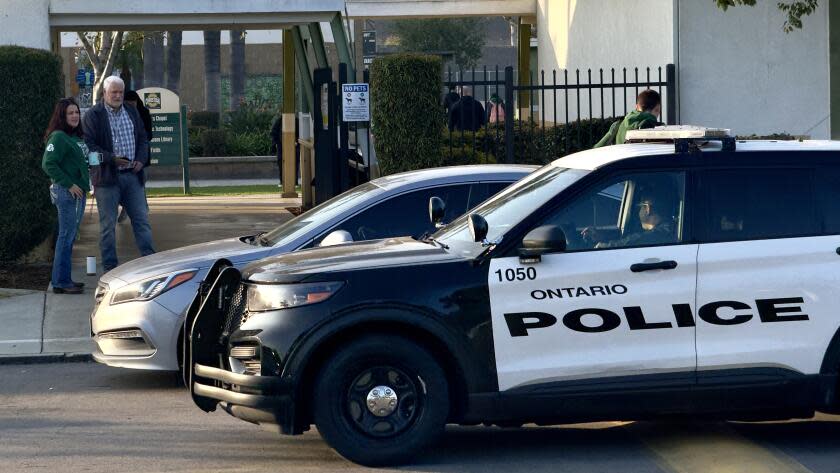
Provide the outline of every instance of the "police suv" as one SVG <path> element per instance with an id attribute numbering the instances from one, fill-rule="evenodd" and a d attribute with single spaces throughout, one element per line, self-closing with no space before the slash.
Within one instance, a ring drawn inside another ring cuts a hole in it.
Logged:
<path id="1" fill-rule="evenodd" d="M 351 461 L 372 466 L 405 461 L 440 435 L 447 423 L 517 425 L 694 415 L 724 419 L 757 420 L 811 417 L 816 410 L 839 413 L 838 386 L 840 345 L 840 142 L 737 141 L 721 130 L 664 127 L 628 134 L 636 142 L 581 152 L 550 163 L 425 239 L 395 238 L 302 251 L 258 261 L 240 272 L 220 262 L 190 312 L 190 360 L 184 372 L 196 403 L 207 412 L 219 407 L 243 420 L 278 428 L 284 434 L 299 434 L 314 424 L 328 444 Z"/>

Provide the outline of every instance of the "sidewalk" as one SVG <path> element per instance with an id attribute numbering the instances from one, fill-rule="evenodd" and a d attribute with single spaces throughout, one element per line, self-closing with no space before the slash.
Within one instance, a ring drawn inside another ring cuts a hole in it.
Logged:
<path id="1" fill-rule="evenodd" d="M 47 288 L 43 291 L 0 289 L 0 363 L 24 360 L 55 360 L 63 358 L 88 358 L 93 349 L 93 342 L 90 336 L 90 314 L 94 304 L 93 295 L 99 276 L 85 276 L 86 256 L 97 256 L 98 274 L 102 274 L 98 240 L 99 236 L 98 213 L 94 202 L 89 201 L 81 225 L 79 238 L 74 246 L 72 271 L 74 281 L 85 282 L 85 293 L 80 295 L 58 295 Z M 281 199 L 278 194 L 207 197 L 178 197 L 149 199 L 150 217 L 156 250 L 162 251 L 192 244 L 247 234 L 255 229 L 267 230 L 293 217 L 285 208 L 300 206 L 300 199 Z M 121 263 L 136 258 L 140 255 L 135 245 L 129 220 L 117 225 L 117 250 Z"/>

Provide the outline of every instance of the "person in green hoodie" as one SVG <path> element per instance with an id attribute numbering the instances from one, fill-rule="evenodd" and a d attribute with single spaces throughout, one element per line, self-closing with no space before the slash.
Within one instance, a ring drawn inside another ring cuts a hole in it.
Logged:
<path id="1" fill-rule="evenodd" d="M 609 130 L 600 141 L 595 144 L 594 148 L 616 144 L 624 144 L 627 130 L 635 130 L 639 129 L 652 128 L 661 124 L 657 118 L 661 112 L 661 98 L 659 93 L 653 90 L 649 89 L 640 93 L 637 98 L 636 105 L 636 109 L 625 116 L 623 120 L 619 120 L 612 124 Z"/>
<path id="2" fill-rule="evenodd" d="M 71 262 L 72 248 L 85 207 L 86 195 L 89 189 L 88 149 L 83 138 L 79 105 L 71 98 L 63 98 L 57 103 L 45 134 L 46 147 L 42 160 L 42 168 L 50 178 L 52 183 L 49 189 L 51 200 L 57 209 L 59 226 L 51 279 L 53 292 L 60 294 L 82 294 L 84 284 L 73 282 L 71 278 Z"/>

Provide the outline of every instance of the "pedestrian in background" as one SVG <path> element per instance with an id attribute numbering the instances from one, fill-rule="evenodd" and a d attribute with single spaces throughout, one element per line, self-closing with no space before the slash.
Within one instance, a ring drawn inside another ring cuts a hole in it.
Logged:
<path id="1" fill-rule="evenodd" d="M 142 120 L 136 108 L 123 106 L 125 84 L 119 77 L 111 76 L 103 81 L 104 100 L 92 107 L 85 115 L 83 122 L 85 140 L 90 150 L 100 153 L 101 159 L 99 181 L 94 183 L 100 226 L 100 248 L 104 270 L 108 271 L 119 265 L 116 251 L 115 230 L 118 206 L 123 205 L 130 218 L 135 241 L 142 256 L 154 253 L 151 227 L 149 222 L 144 190 L 145 178 L 144 168 L 149 164 L 148 144 Z"/>
<path id="2" fill-rule="evenodd" d="M 143 123 L 146 134 L 146 139 L 149 146 L 153 136 L 151 114 L 149 110 L 140 98 L 136 91 L 132 90 L 126 90 L 124 96 L 124 103 L 131 106 L 137 110 Z M 121 207 L 117 221 L 121 223 L 128 217 L 124 207 Z M 148 163 L 151 164 L 150 151 L 148 152 L 149 156 Z M 146 201 L 147 212 L 148 210 L 148 202 Z M 145 184 L 144 186 L 144 199 L 145 197 Z"/>
<path id="3" fill-rule="evenodd" d="M 485 123 L 486 119 L 485 110 L 481 103 L 473 98 L 469 87 L 463 86 L 461 98 L 457 102 L 453 104 L 449 110 L 449 130 L 470 131 L 478 131 Z"/>
<path id="4" fill-rule="evenodd" d="M 495 93 L 493 93 L 490 98 L 487 104 L 488 123 L 503 123 L 505 119 L 505 115 L 504 104 L 500 97 Z"/>
<path id="5" fill-rule="evenodd" d="M 659 93 L 653 90 L 649 89 L 638 94 L 636 104 L 636 109 L 627 114 L 623 120 L 618 120 L 613 123 L 608 131 L 593 147 L 594 148 L 616 144 L 624 144 L 627 131 L 630 130 L 653 128 L 663 124 L 658 121 L 658 117 L 661 113 L 661 97 Z"/>
<path id="6" fill-rule="evenodd" d="M 59 294 L 82 294 L 84 284 L 73 282 L 71 276 L 71 265 L 72 249 L 85 206 L 86 194 L 89 190 L 88 148 L 84 140 L 79 105 L 71 98 L 63 98 L 57 103 L 45 133 L 46 148 L 42 160 L 42 167 L 52 181 L 49 189 L 51 201 L 57 208 L 59 224 L 51 278 L 53 292 Z"/>

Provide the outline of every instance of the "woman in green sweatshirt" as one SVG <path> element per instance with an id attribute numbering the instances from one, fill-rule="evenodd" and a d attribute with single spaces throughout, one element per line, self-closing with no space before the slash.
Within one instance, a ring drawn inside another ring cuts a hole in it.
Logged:
<path id="1" fill-rule="evenodd" d="M 57 103 L 45 134 L 46 147 L 42 161 L 42 167 L 51 179 L 50 194 L 52 202 L 57 207 L 59 227 L 52 272 L 52 289 L 54 293 L 79 294 L 83 292 L 83 283 L 74 283 L 71 278 L 71 262 L 72 248 L 85 207 L 86 195 L 89 190 L 88 149 L 83 139 L 80 110 L 78 104 L 71 98 L 64 98 Z"/>

